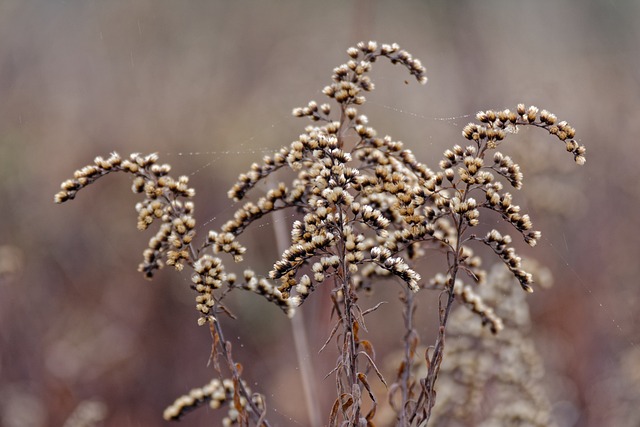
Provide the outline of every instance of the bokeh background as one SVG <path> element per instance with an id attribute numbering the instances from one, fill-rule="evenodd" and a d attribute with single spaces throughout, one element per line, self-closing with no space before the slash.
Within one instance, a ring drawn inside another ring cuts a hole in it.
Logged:
<path id="1" fill-rule="evenodd" d="M 632 0 L 450 1 L 298 1 L 0 0 L 0 426 L 61 426 L 80 405 L 91 404 L 105 426 L 163 425 L 162 410 L 180 394 L 209 381 L 214 371 L 207 364 L 211 341 L 207 328 L 198 328 L 188 276 L 165 269 L 150 283 L 135 270 L 151 234 L 138 232 L 128 176 L 112 176 L 81 192 L 76 201 L 59 206 L 52 203 L 60 182 L 98 155 L 156 152 L 180 174 L 188 174 L 196 191 L 196 215 L 202 232 L 220 225 L 235 207 L 225 198 L 228 187 L 251 162 L 295 139 L 307 122 L 289 116 L 292 108 L 318 99 L 334 67 L 346 61 L 345 50 L 360 40 L 395 41 L 424 62 L 430 82 L 419 86 L 404 71 L 380 60 L 371 74 L 377 86 L 363 109 L 379 132 L 403 141 L 423 161 L 435 167 L 444 149 L 462 141 L 460 130 L 478 109 L 514 107 L 519 101 L 548 109 L 577 128 L 579 141 L 587 147 L 587 164 L 579 169 L 556 141 L 539 131 L 526 129 L 511 137 L 505 150 L 520 162 L 525 176 L 524 188 L 516 197 L 545 236 L 538 247 L 521 253 L 549 267 L 555 280 L 554 287 L 529 295 L 533 320 L 532 334 L 544 359 L 554 416 L 560 426 L 637 426 L 640 403 L 639 260 L 640 156 L 637 147 L 640 130 L 640 3 Z M 307 425 L 290 325 L 279 309 L 250 294 L 229 303 L 239 320 L 226 324 L 249 383 L 268 397 L 271 418 L 278 425 Z M 393 352 L 401 319 L 392 302 L 369 327 L 373 337 L 380 333 L 379 354 Z M 322 389 L 318 404 L 325 415 L 330 409 L 333 379 L 322 380 L 334 361 L 332 345 L 324 356 L 310 358 Z M 311 301 L 305 314 L 315 355 L 330 326 L 321 303 Z M 266 221 L 255 236 L 257 268 L 266 269 L 276 255 L 270 223 Z M 209 409 L 189 413 L 183 425 L 216 425 L 218 417 Z M 425 322 L 422 338 L 428 343 L 436 326 Z"/>

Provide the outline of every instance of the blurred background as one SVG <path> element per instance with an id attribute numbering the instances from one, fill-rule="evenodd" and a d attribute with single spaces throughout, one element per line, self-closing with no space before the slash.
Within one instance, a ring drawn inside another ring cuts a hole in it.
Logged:
<path id="1" fill-rule="evenodd" d="M 629 0 L 455 1 L 290 1 L 0 0 L 0 426 L 62 426 L 76 410 L 89 407 L 104 426 L 164 425 L 161 412 L 175 397 L 209 381 L 214 372 L 208 362 L 211 340 L 208 329 L 199 327 L 188 276 L 165 268 L 149 283 L 136 270 L 151 233 L 138 233 L 129 177 L 115 175 L 96 183 L 68 204 L 52 204 L 60 183 L 98 155 L 158 152 L 162 162 L 171 163 L 175 175 L 188 174 L 196 191 L 196 215 L 202 232 L 221 225 L 236 207 L 225 197 L 228 188 L 250 163 L 294 140 L 308 122 L 290 116 L 291 109 L 314 99 L 321 102 L 333 68 L 346 61 L 346 49 L 361 40 L 398 43 L 426 65 L 429 83 L 420 87 L 404 70 L 379 60 L 371 73 L 376 86 L 362 110 L 379 133 L 403 141 L 422 161 L 435 168 L 445 148 L 464 142 L 459 132 L 477 110 L 491 108 L 513 108 L 519 101 L 548 109 L 577 128 L 577 139 L 588 148 L 586 166 L 577 167 L 558 141 L 535 129 L 525 129 L 510 138 L 504 150 L 522 166 L 525 187 L 515 197 L 544 236 L 539 246 L 521 253 L 550 268 L 555 286 L 528 296 L 533 318 L 532 335 L 544 360 L 553 413 L 559 426 L 640 426 L 640 332 L 638 328 L 640 161 L 637 138 L 640 133 L 640 2 Z M 289 322 L 275 306 L 245 293 L 229 303 L 239 320 L 224 323 L 251 387 L 266 394 L 274 425 L 307 425 Z M 304 315 L 310 332 L 312 358 L 321 390 L 318 405 L 328 414 L 335 381 L 323 378 L 335 361 L 332 345 L 319 360 L 315 355 L 331 326 L 312 296 Z M 398 287 L 386 291 L 390 304 L 368 325 L 380 356 L 394 351 L 402 319 L 394 303 Z M 269 221 L 256 233 L 256 269 L 266 270 L 277 254 Z M 217 425 L 218 414 L 205 408 L 188 415 L 183 425 Z M 430 343 L 436 326 L 425 321 L 422 339 Z"/>

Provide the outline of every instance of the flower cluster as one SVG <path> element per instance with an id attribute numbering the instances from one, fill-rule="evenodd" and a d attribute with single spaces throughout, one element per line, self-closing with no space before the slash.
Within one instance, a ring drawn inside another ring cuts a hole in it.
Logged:
<path id="1" fill-rule="evenodd" d="M 291 318 L 300 302 L 298 297 L 287 298 L 271 283 L 265 278 L 258 278 L 252 270 L 245 270 L 242 276 L 243 280 L 239 280 L 234 273 L 226 274 L 221 260 L 208 254 L 203 254 L 193 265 L 194 272 L 192 276 L 193 287 L 198 294 L 196 298 L 196 308 L 200 313 L 198 324 L 212 323 L 217 321 L 212 307 L 219 303 L 224 294 L 218 296 L 214 292 L 225 284 L 230 288 L 240 288 L 257 294 L 280 307 Z"/>
<path id="2" fill-rule="evenodd" d="M 395 43 L 391 45 L 383 44 L 379 48 L 377 42 L 371 41 L 367 43 L 363 42 L 358 43 L 356 47 L 349 48 L 347 52 L 351 60 L 333 70 L 333 83 L 323 89 L 323 93 L 337 102 L 346 105 L 362 105 L 366 100 L 361 91 L 370 91 L 374 89 L 374 85 L 367 74 L 378 57 L 382 56 L 386 57 L 394 64 L 404 65 L 418 81 L 423 84 L 427 82 L 424 68 L 419 60 L 413 58 L 411 54 L 402 49 Z M 310 104 L 308 108 L 294 110 L 294 116 L 309 116 L 316 121 L 323 117 L 317 117 L 317 110 Z M 329 111 L 328 106 L 321 110 Z"/>
<path id="3" fill-rule="evenodd" d="M 295 314 L 295 309 L 300 303 L 300 297 L 290 297 L 285 295 L 267 279 L 263 277 L 258 278 L 253 270 L 245 270 L 243 275 L 244 281 L 237 284 L 234 280 L 230 280 L 230 285 L 235 286 L 240 288 L 260 295 L 280 308 L 291 318 Z"/>
<path id="4" fill-rule="evenodd" d="M 523 289 L 528 292 L 534 292 L 530 284 L 533 282 L 532 275 L 521 268 L 521 258 L 515 254 L 514 248 L 508 246 L 512 239 L 508 235 L 502 236 L 497 230 L 493 229 L 486 236 L 482 241 L 493 249 L 496 254 L 498 255 L 508 268 L 518 280 Z"/>
<path id="5" fill-rule="evenodd" d="M 504 327 L 504 322 L 495 312 L 472 286 L 464 284 L 462 280 L 456 279 L 452 289 L 455 294 L 465 306 L 482 319 L 482 325 L 489 325 L 490 331 L 495 334 L 501 331 Z M 433 287 L 442 289 L 446 288 L 448 283 L 451 279 L 451 276 L 446 276 L 440 273 L 433 277 L 430 282 Z"/>
<path id="6" fill-rule="evenodd" d="M 150 239 L 148 247 L 143 254 L 144 260 L 138 268 L 147 278 L 151 278 L 156 270 L 161 268 L 165 264 L 174 266 L 178 270 L 182 270 L 185 264 L 191 262 L 192 258 L 188 248 L 195 234 L 195 220 L 193 216 L 194 205 L 190 200 L 196 192 L 188 186 L 188 179 L 185 175 L 175 179 L 169 175 L 170 166 L 166 164 L 157 164 L 158 154 L 142 155 L 137 153 L 131 154 L 130 159 L 123 159 L 115 152 L 108 158 L 96 157 L 93 165 L 89 165 L 75 172 L 73 178 L 62 183 L 60 192 L 55 195 L 55 202 L 60 203 L 73 199 L 78 191 L 94 182 L 99 178 L 113 172 L 125 172 L 134 175 L 132 192 L 144 194 L 145 199 L 136 205 L 138 216 L 138 229 L 145 230 L 156 220 L 160 220 L 162 224 L 155 236 Z"/>
<path id="7" fill-rule="evenodd" d="M 344 114 L 339 120 L 331 119 L 331 106 L 312 101 L 305 107 L 294 109 L 292 114 L 325 124 L 318 126 L 309 126 L 299 138 L 272 156 L 265 157 L 262 165 L 254 164 L 248 172 L 240 175 L 228 196 L 240 201 L 260 181 L 285 166 L 299 173 L 290 189 L 283 182 L 256 203 L 247 202 L 221 230 L 236 237 L 252 222 L 271 211 L 282 208 L 294 207 L 304 212 L 303 218 L 292 225 L 291 245 L 274 264 L 270 277 L 281 281 L 280 290 L 285 297 L 293 297 L 290 293 L 293 288 L 302 301 L 316 288 L 308 273 L 318 285 L 329 276 L 339 277 L 342 284 L 357 275 L 361 265 L 373 261 L 388 272 L 398 277 L 416 291 L 419 276 L 400 258 L 390 256 L 382 260 L 369 258 L 368 253 L 373 247 L 387 250 L 386 243 L 393 220 L 398 234 L 407 225 L 411 235 L 394 234 L 405 246 L 428 235 L 428 229 L 418 211 L 427 197 L 418 183 L 432 178 L 432 172 L 416 160 L 412 153 L 388 137 L 378 138 L 374 129 L 367 126 L 368 119 L 357 112 L 356 106 L 365 103 L 363 92 L 372 91 L 374 86 L 367 74 L 377 57 L 385 57 L 405 67 L 422 83 L 427 82 L 421 63 L 396 45 L 381 45 L 371 41 L 347 50 L 351 60 L 334 70 L 333 83 L 322 92 L 340 104 Z M 359 138 L 349 151 L 345 146 L 344 135 L 350 132 Z M 308 264 L 312 271 L 305 271 Z"/>
<path id="8" fill-rule="evenodd" d="M 420 275 L 410 268 L 408 264 L 401 257 L 392 257 L 391 253 L 388 249 L 379 247 L 374 247 L 371 251 L 372 258 L 379 266 L 404 280 L 412 291 L 416 292 L 419 290 L 418 283 L 421 278 Z"/>
<path id="9" fill-rule="evenodd" d="M 192 280 L 195 289 L 199 294 L 196 298 L 196 309 L 202 314 L 198 320 L 198 324 L 202 325 L 209 321 L 211 322 L 215 320 L 211 314 L 212 308 L 216 303 L 216 299 L 213 293 L 214 290 L 220 288 L 226 279 L 226 275 L 224 272 L 224 267 L 219 258 L 215 258 L 207 254 L 205 254 L 198 259 L 194 264 L 194 272 L 192 276 Z"/>
<path id="10" fill-rule="evenodd" d="M 208 403 L 208 406 L 213 409 L 217 409 L 226 404 L 229 406 L 227 415 L 222 421 L 222 425 L 226 427 L 241 424 L 240 416 L 243 412 L 252 410 L 245 397 L 237 396 L 236 389 L 233 380 L 229 379 L 220 380 L 215 378 L 211 382 L 200 388 L 193 389 L 188 393 L 176 399 L 173 404 L 166 408 L 163 414 L 164 420 L 178 420 L 187 412 Z M 264 411 L 264 403 L 261 395 L 255 394 L 252 397 L 252 402 L 259 410 Z M 249 388 L 243 383 L 246 390 L 250 393 Z"/>
<path id="11" fill-rule="evenodd" d="M 466 230 L 479 224 L 480 209 L 484 208 L 497 212 L 505 221 L 516 229 L 530 246 L 535 246 L 542 233 L 534 229 L 529 215 L 521 212 L 521 208 L 513 202 L 513 196 L 508 192 L 503 192 L 503 184 L 496 179 L 496 175 L 503 177 L 514 189 L 521 189 L 523 176 L 519 166 L 509 157 L 498 151 L 494 151 L 491 162 L 485 161 L 488 153 L 496 149 L 509 134 L 517 132 L 517 127 L 527 125 L 543 128 L 566 144 L 567 151 L 573 154 L 576 163 L 583 164 L 585 160 L 584 156 L 586 149 L 574 140 L 575 131 L 566 121 L 558 122 L 556 116 L 545 110 L 540 111 L 534 106 L 526 108 L 523 104 L 518 104 L 515 112 L 508 110 L 496 111 L 490 110 L 477 113 L 476 118 L 479 123 L 470 123 L 462 130 L 462 135 L 474 144 L 466 147 L 457 145 L 445 152 L 439 164 L 442 178 L 429 188 L 432 192 L 433 207 L 429 209 L 429 217 L 443 219 L 450 222 L 451 228 L 456 229 L 459 234 L 448 237 L 446 243 L 452 242 L 451 238 L 461 238 L 459 247 L 452 246 L 452 250 L 457 253 L 466 241 L 479 240 L 490 246 L 507 266 L 525 290 L 531 291 L 532 276 L 521 268 L 521 260 L 510 246 L 511 240 L 509 236 L 502 236 L 497 230 L 493 230 L 483 239 L 468 234 Z M 473 193 L 484 194 L 481 201 L 475 199 Z"/>
<path id="12" fill-rule="evenodd" d="M 487 110 L 478 112 L 476 118 L 481 124 L 470 123 L 463 129 L 462 134 L 466 139 L 474 141 L 479 144 L 484 141 L 489 148 L 495 148 L 506 136 L 507 132 L 517 132 L 517 125 L 531 125 L 545 129 L 560 140 L 565 142 L 566 150 L 574 155 L 575 162 L 580 165 L 584 164 L 586 160 L 584 156 L 586 149 L 575 140 L 575 129 L 565 121 L 558 122 L 556 116 L 546 110 L 539 111 L 537 107 L 533 106 L 527 107 L 523 104 L 517 104 L 516 113 L 507 109 L 500 111 Z"/>

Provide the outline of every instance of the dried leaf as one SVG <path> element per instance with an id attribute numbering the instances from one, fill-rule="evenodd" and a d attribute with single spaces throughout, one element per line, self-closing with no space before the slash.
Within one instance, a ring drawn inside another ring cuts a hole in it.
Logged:
<path id="1" fill-rule="evenodd" d="M 363 347 L 365 352 L 369 355 L 371 359 L 375 359 L 375 351 L 371 343 L 367 340 L 362 340 L 359 344 Z"/>
<path id="2" fill-rule="evenodd" d="M 366 310 L 361 314 L 364 316 L 375 311 L 382 305 L 388 303 L 385 301 L 381 301 L 373 307 Z"/>
<path id="3" fill-rule="evenodd" d="M 365 417 L 367 421 L 372 420 L 375 415 L 377 406 L 377 402 L 373 393 L 368 383 L 367 379 L 366 374 L 359 372 L 357 375 L 359 380 L 363 385 L 367 391 L 371 400 L 372 400 L 373 404 L 372 408 L 369 412 Z"/>
<path id="4" fill-rule="evenodd" d="M 334 326 L 327 339 L 319 351 L 320 354 L 323 350 L 324 350 L 331 340 L 332 338 L 338 330 L 339 326 L 340 326 L 342 322 L 340 319 Z"/>
<path id="5" fill-rule="evenodd" d="M 331 427 L 335 427 L 337 422 L 337 418 L 338 412 L 340 405 L 339 398 L 337 398 L 332 406 L 332 409 L 330 413 L 329 426 Z"/>
<path id="6" fill-rule="evenodd" d="M 388 386 L 382 375 L 382 373 L 380 372 L 372 358 L 366 353 L 361 351 L 357 354 L 362 354 L 367 358 L 369 362 L 371 367 L 373 368 L 376 374 L 382 383 L 388 388 Z"/>

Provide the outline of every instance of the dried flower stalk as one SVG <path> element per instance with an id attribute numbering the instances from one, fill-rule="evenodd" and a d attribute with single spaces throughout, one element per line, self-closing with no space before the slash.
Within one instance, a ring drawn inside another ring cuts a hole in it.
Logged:
<path id="1" fill-rule="evenodd" d="M 526 292 L 531 292 L 532 275 L 523 269 L 510 237 L 495 229 L 482 236 L 475 233 L 482 209 L 494 212 L 532 247 L 540 237 L 528 217 L 513 201 L 513 196 L 505 191 L 501 180 L 520 190 L 524 178 L 517 163 L 498 150 L 504 140 L 520 126 L 537 126 L 559 139 L 578 164 L 585 163 L 585 148 L 575 141 L 575 129 L 547 111 L 519 104 L 515 110 L 483 111 L 461 131 L 468 144 L 446 150 L 435 171 L 420 163 L 404 145 L 388 136 L 381 137 L 359 110 L 374 87 L 368 73 L 380 57 L 407 69 L 420 84 L 427 81 L 423 64 L 396 44 L 361 43 L 347 50 L 349 61 L 333 70 L 332 82 L 322 90 L 333 104 L 312 102 L 293 110 L 293 115 L 310 119 L 312 123 L 289 145 L 250 167 L 229 191 L 229 198 L 245 202 L 219 230 L 211 230 L 200 247 L 194 245 L 193 192 L 186 177 L 171 178 L 169 165 L 157 165 L 157 155 L 142 156 L 134 153 L 127 161 L 114 154 L 106 160 L 99 158 L 63 183 L 55 202 L 70 200 L 81 189 L 110 172 L 127 172 L 134 176 L 133 192 L 144 194 L 144 201 L 137 205 L 138 228 L 143 230 L 159 219 L 159 230 L 149 243 L 140 268 L 147 278 L 164 265 L 191 269 L 199 325 L 209 325 L 214 343 L 212 357 L 220 378 L 173 403 L 164 417 L 177 419 L 187 410 L 206 402 L 219 406 L 223 402 L 232 402 L 227 424 L 268 425 L 263 396 L 251 394 L 241 379 L 241 365 L 235 362 L 218 320 L 221 313 L 228 313 L 222 302 L 228 292 L 240 288 L 260 294 L 290 316 L 319 286 L 330 286 L 335 326 L 327 342 L 335 338 L 339 355 L 334 371 L 337 395 L 329 416 L 329 425 L 373 425 L 379 401 L 370 383 L 376 379 L 388 385 L 376 363 L 376 355 L 364 318 L 375 309 L 363 310 L 357 296 L 382 278 L 391 276 L 403 284 L 404 358 L 388 391 L 398 425 L 426 425 L 435 403 L 435 386 L 444 357 L 445 337 L 454 300 L 461 302 L 496 334 L 505 326 L 494 310 L 502 301 L 487 302 L 475 289 L 487 277 L 470 245 L 489 246 Z M 291 228 L 291 243 L 266 275 L 247 270 L 240 275 L 228 273 L 219 255 L 227 254 L 236 262 L 242 261 L 247 251 L 239 238 L 256 220 L 288 208 L 298 215 Z M 412 374 L 419 337 L 413 321 L 417 292 L 430 289 L 440 292 L 438 335 L 422 362 L 427 370 L 421 379 Z M 448 269 L 429 280 L 423 280 L 413 266 L 427 250 L 443 253 Z M 297 175 L 291 182 L 282 182 L 251 201 L 257 183 L 273 176 L 282 169 L 290 169 Z M 222 357 L 232 378 L 225 382 L 218 358 Z"/>

